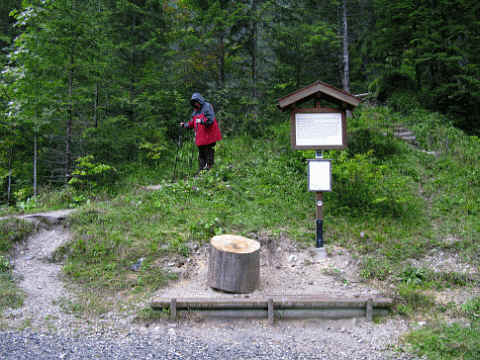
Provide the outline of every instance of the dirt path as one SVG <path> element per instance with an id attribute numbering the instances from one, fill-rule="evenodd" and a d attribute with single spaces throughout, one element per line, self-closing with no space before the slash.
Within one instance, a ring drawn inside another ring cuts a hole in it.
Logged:
<path id="1" fill-rule="evenodd" d="M 62 272 L 62 264 L 52 262 L 52 255 L 57 248 L 70 240 L 70 233 L 62 224 L 65 219 L 72 211 L 68 210 L 57 211 L 17 216 L 15 217 L 34 222 L 38 226 L 39 230 L 28 238 L 25 242 L 17 247 L 14 262 L 14 276 L 18 281 L 18 286 L 23 290 L 25 295 L 23 308 L 8 311 L 3 315 L 10 320 L 10 325 L 15 328 L 30 327 L 45 331 L 50 331 L 65 327 L 66 324 L 74 325 L 78 324 L 78 319 L 65 313 L 60 307 L 72 298 L 66 288 L 61 278 Z"/>

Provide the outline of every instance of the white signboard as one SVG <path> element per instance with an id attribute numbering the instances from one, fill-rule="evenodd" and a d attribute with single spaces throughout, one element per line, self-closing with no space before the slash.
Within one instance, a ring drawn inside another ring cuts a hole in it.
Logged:
<path id="1" fill-rule="evenodd" d="M 340 146 L 343 144 L 342 129 L 342 113 L 296 113 L 295 116 L 296 142 L 297 146 Z"/>
<path id="2" fill-rule="evenodd" d="M 345 113 L 336 109 L 322 108 L 315 108 L 313 109 L 299 109 L 292 112 L 291 119 L 291 132 L 292 148 L 297 149 L 342 149 L 346 147 L 346 122 Z"/>
<path id="3" fill-rule="evenodd" d="M 322 192 L 331 191 L 331 160 L 319 159 L 309 159 L 308 162 L 308 190 L 311 191 Z"/>

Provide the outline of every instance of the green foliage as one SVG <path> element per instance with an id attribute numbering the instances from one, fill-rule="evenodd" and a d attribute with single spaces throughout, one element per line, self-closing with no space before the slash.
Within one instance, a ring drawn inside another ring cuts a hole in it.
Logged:
<path id="1" fill-rule="evenodd" d="M 371 34 L 372 40 L 371 52 L 378 59 L 383 59 L 381 65 L 374 63 L 371 70 L 380 68 L 384 74 L 381 88 L 385 98 L 398 89 L 415 90 L 416 96 L 411 92 L 411 98 L 419 97 L 423 105 L 435 110 L 451 114 L 459 126 L 471 131 L 478 127 L 478 123 L 480 83 L 472 77 L 473 73 L 478 75 L 478 33 L 473 30 L 479 24 L 474 11 L 470 11 L 475 7 L 475 2 L 471 0 L 453 2 L 445 0 L 434 2 L 424 2 L 417 4 L 410 1 L 395 1 L 375 0 L 376 28 Z"/>
<path id="2" fill-rule="evenodd" d="M 18 219 L 10 219 L 8 220 L 0 220 L 0 312 L 7 308 L 17 308 L 22 306 L 24 296 L 22 291 L 17 288 L 11 275 L 12 267 L 9 258 L 9 253 L 12 249 L 15 243 L 23 240 L 35 229 L 33 224 Z"/>
<path id="3" fill-rule="evenodd" d="M 403 149 L 399 141 L 389 134 L 387 136 L 376 129 L 368 128 L 361 128 L 349 132 L 348 138 L 349 138 L 347 151 L 350 155 L 359 154 L 366 154 L 371 151 L 376 158 L 380 160 L 385 160 L 389 157 L 401 153 Z"/>
<path id="4" fill-rule="evenodd" d="M 78 191 L 84 191 L 90 194 L 92 194 L 100 188 L 115 182 L 116 169 L 109 165 L 101 163 L 96 163 L 93 155 L 88 155 L 77 159 L 76 160 L 76 166 L 72 173 L 73 178 L 69 180 L 68 184 Z"/>
<path id="5" fill-rule="evenodd" d="M 397 291 L 398 303 L 396 307 L 397 311 L 402 315 L 411 316 L 420 310 L 429 308 L 433 306 L 434 302 L 432 296 L 425 295 L 421 289 L 416 285 L 412 283 L 403 283 L 398 286 Z"/>
<path id="6" fill-rule="evenodd" d="M 406 336 L 406 341 L 410 344 L 417 354 L 425 356 L 429 359 L 463 359 L 476 360 L 480 355 L 480 297 L 473 297 L 461 306 L 460 313 L 468 319 L 470 323 L 466 324 L 455 323 L 451 324 L 437 323 L 412 332 Z"/>
<path id="7" fill-rule="evenodd" d="M 149 322 L 159 320 L 164 320 L 168 319 L 169 315 L 169 310 L 167 309 L 163 309 L 159 310 L 153 309 L 151 307 L 147 307 L 142 309 L 137 313 L 135 320 L 139 322 Z"/>
<path id="8" fill-rule="evenodd" d="M 393 71 L 392 73 L 384 74 L 379 80 L 378 78 L 375 84 L 376 85 L 375 94 L 380 101 L 384 102 L 388 99 L 390 99 L 395 95 L 399 93 L 402 94 L 409 94 L 415 98 L 415 91 L 416 85 L 414 80 L 407 74 L 403 73 L 399 71 Z M 403 109 L 394 108 L 395 111 L 402 111 Z"/>
<path id="9" fill-rule="evenodd" d="M 24 293 L 16 287 L 10 273 L 0 271 L 0 312 L 8 308 L 18 308 L 23 305 Z"/>
<path id="10" fill-rule="evenodd" d="M 439 324 L 425 327 L 419 330 L 414 331 L 406 337 L 406 341 L 409 342 L 416 353 L 429 359 L 443 359 L 447 360 L 454 359 L 475 360 L 479 358 L 480 354 L 480 328 L 478 325 L 466 326 L 456 323 L 448 325 L 446 324 Z"/>
<path id="11" fill-rule="evenodd" d="M 387 280 L 392 272 L 391 265 L 386 259 L 382 258 L 365 257 L 362 261 L 361 266 L 361 270 L 360 275 L 365 279 L 377 279 L 382 281 Z"/>
<path id="12" fill-rule="evenodd" d="M 35 227 L 32 223 L 22 220 L 18 219 L 11 219 L 7 220 L 0 220 L 0 254 L 5 253 L 12 249 L 14 243 L 19 242 L 23 240 L 31 233 L 32 233 Z"/>
<path id="13" fill-rule="evenodd" d="M 466 302 L 466 303 L 462 305 L 462 310 L 465 315 L 466 316 L 473 322 L 474 322 L 480 325 L 480 297 L 474 297 Z"/>
<path id="14" fill-rule="evenodd" d="M 332 154 L 336 165 L 332 170 L 333 181 L 335 188 L 330 199 L 336 202 L 335 211 L 341 212 L 348 211 L 355 215 L 364 214 L 368 212 L 397 217 L 401 216 L 408 217 L 415 216 L 419 213 L 420 205 L 414 191 L 412 178 L 395 171 L 391 164 L 379 164 L 374 155 L 374 150 L 370 149 L 365 153 L 358 153 L 349 158 L 347 151 Z"/>
<path id="15" fill-rule="evenodd" d="M 11 265 L 9 260 L 6 256 L 0 255 L 0 273 L 6 273 L 10 271 L 11 269 Z"/>

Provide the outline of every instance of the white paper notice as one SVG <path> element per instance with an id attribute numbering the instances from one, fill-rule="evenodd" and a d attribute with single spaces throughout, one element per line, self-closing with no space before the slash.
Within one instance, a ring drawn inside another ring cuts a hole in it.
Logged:
<path id="1" fill-rule="evenodd" d="M 310 160 L 308 164 L 309 168 L 309 191 L 331 191 L 331 162 L 326 160 Z"/>
<path id="2" fill-rule="evenodd" d="M 342 138 L 342 113 L 295 113 L 296 145 L 299 146 L 339 146 L 343 145 Z"/>

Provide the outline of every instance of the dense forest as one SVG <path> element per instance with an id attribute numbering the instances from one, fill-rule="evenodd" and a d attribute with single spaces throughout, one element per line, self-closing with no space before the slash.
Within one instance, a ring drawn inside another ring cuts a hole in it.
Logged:
<path id="1" fill-rule="evenodd" d="M 172 161 L 179 122 L 187 120 L 190 112 L 189 99 L 193 91 L 199 91 L 213 104 L 225 136 L 247 134 L 260 137 L 266 126 L 287 119 L 276 108 L 275 99 L 318 79 L 356 94 L 367 92 L 379 102 L 387 102 L 399 112 L 420 106 L 443 113 L 457 126 L 472 134 L 480 134 L 480 3 L 472 0 L 315 0 L 168 0 L 3 0 L 0 5 L 0 203 L 14 203 L 38 194 L 42 187 L 55 187 L 72 181 L 77 174 L 105 175 L 138 166 L 156 167 L 163 162 Z"/>

